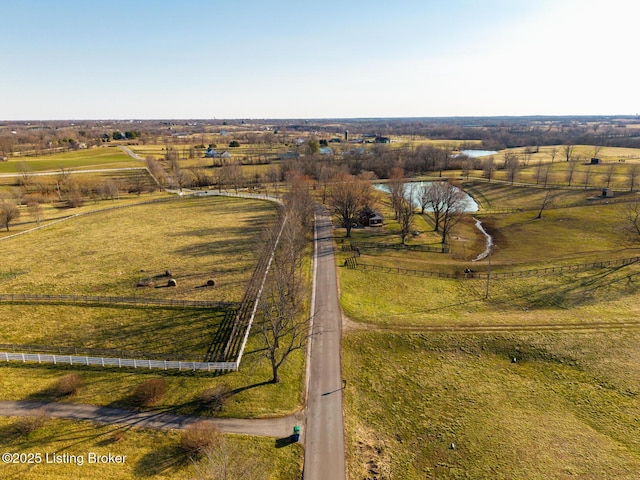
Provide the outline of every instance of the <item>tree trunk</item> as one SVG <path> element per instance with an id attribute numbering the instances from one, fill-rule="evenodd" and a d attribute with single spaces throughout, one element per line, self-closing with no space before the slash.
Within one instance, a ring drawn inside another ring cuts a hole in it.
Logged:
<path id="1" fill-rule="evenodd" d="M 279 369 L 277 364 L 273 358 L 271 362 L 272 364 L 272 378 L 271 383 L 279 383 L 280 381 L 279 373 Z"/>

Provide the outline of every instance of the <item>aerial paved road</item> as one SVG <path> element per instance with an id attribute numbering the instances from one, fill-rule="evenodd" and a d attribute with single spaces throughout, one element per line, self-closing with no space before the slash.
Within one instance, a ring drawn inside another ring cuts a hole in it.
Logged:
<path id="1" fill-rule="evenodd" d="M 346 478 L 342 402 L 343 395 L 340 358 L 341 334 L 341 312 L 339 307 L 331 225 L 327 212 L 323 208 L 317 217 L 316 226 L 315 251 L 316 268 L 315 273 L 315 296 L 313 316 L 313 332 L 311 338 L 308 381 L 307 412 L 305 434 L 305 453 L 304 480 L 342 480 Z"/>

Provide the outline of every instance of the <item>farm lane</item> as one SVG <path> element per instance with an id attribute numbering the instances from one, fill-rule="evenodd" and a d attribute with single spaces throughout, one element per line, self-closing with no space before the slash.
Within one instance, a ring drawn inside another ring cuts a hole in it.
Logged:
<path id="1" fill-rule="evenodd" d="M 140 160 L 144 161 L 144 158 L 137 154 L 127 147 L 122 145 L 118 147 L 125 153 L 132 158 L 136 160 Z"/>
<path id="2" fill-rule="evenodd" d="M 294 426 L 300 424 L 304 418 L 301 412 L 284 417 L 263 419 L 251 419 L 217 418 L 181 415 L 160 411 L 148 411 L 142 412 L 123 409 L 83 404 L 38 402 L 28 401 L 0 401 L 0 416 L 10 417 L 17 416 L 42 416 L 50 418 L 58 418 L 87 421 L 108 424 L 133 426 L 141 428 L 160 429 L 183 429 L 194 423 L 201 421 L 213 423 L 220 432 L 227 433 L 266 436 L 278 438 L 286 438 L 292 434 Z"/>
<path id="3" fill-rule="evenodd" d="M 337 480 L 346 479 L 342 401 L 343 389 L 341 370 L 341 313 L 338 300 L 337 280 L 334 256 L 331 221 L 325 208 L 316 217 L 316 228 L 314 258 L 316 267 L 315 274 L 315 296 L 313 316 L 313 328 L 310 344 L 308 375 L 308 387 L 305 435 L 305 453 L 304 476 L 305 480 L 326 479 Z"/>

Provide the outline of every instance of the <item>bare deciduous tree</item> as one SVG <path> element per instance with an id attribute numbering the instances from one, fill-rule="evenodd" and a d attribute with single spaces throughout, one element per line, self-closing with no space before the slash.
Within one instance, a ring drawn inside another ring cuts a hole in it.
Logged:
<path id="1" fill-rule="evenodd" d="M 30 201 L 27 205 L 27 210 L 29 214 L 35 221 L 38 226 L 39 226 L 43 216 L 43 211 L 42 207 L 39 202 L 35 201 Z"/>
<path id="2" fill-rule="evenodd" d="M 489 180 L 490 183 L 496 171 L 495 161 L 493 156 L 490 156 L 483 160 L 483 176 Z"/>
<path id="3" fill-rule="evenodd" d="M 553 201 L 555 197 L 556 196 L 551 194 L 551 190 L 547 190 L 539 211 L 537 217 L 535 218 L 539 219 L 543 217 L 542 216 L 544 209 L 550 205 Z"/>
<path id="4" fill-rule="evenodd" d="M 575 150 L 575 145 L 571 144 L 568 144 L 563 146 L 563 152 L 565 156 L 566 161 L 569 162 L 573 159 L 573 155 Z"/>
<path id="5" fill-rule="evenodd" d="M 398 206 L 398 221 L 400 228 L 401 242 L 404 246 L 406 238 L 412 230 L 415 213 L 415 207 L 413 203 L 413 189 L 405 189 L 405 193 L 400 200 Z"/>
<path id="6" fill-rule="evenodd" d="M 591 178 L 592 170 L 589 165 L 585 170 L 583 178 L 584 178 L 584 186 L 585 190 L 589 188 L 589 186 Z"/>
<path id="7" fill-rule="evenodd" d="M 551 163 L 554 163 L 556 155 L 557 155 L 558 149 L 557 147 L 553 147 L 549 150 L 549 154 L 551 158 Z"/>
<path id="8" fill-rule="evenodd" d="M 640 243 L 640 201 L 636 201 L 630 204 L 629 204 L 625 212 L 622 227 L 623 232 L 627 240 L 632 244 Z"/>
<path id="9" fill-rule="evenodd" d="M 568 166 L 566 174 L 566 180 L 568 184 L 568 186 L 571 186 L 572 181 L 573 181 L 578 164 L 578 162 L 572 159 L 569 163 Z"/>
<path id="10" fill-rule="evenodd" d="M 0 224 L 6 228 L 6 231 L 9 231 L 9 225 L 15 220 L 19 218 L 21 213 L 18 207 L 14 203 L 7 201 L 2 201 L 0 204 Z"/>
<path id="11" fill-rule="evenodd" d="M 389 180 L 387 184 L 390 193 L 392 206 L 394 210 L 394 217 L 397 221 L 399 218 L 399 209 L 401 208 L 401 204 L 404 200 L 406 187 L 406 179 L 404 175 L 404 171 L 400 168 L 396 167 L 391 170 L 391 172 Z"/>
<path id="12" fill-rule="evenodd" d="M 520 168 L 520 163 L 518 158 L 516 154 L 512 152 L 505 152 L 504 157 L 504 167 L 507 173 L 507 178 L 510 182 L 512 186 L 519 174 Z"/>
<path id="13" fill-rule="evenodd" d="M 606 185 L 607 188 L 609 188 L 615 172 L 615 166 L 616 165 L 613 164 L 609 165 L 605 173 L 604 178 Z"/>
<path id="14" fill-rule="evenodd" d="M 341 172 L 335 177 L 329 193 L 329 202 L 332 213 L 346 229 L 346 237 L 350 237 L 353 224 L 358 220 L 358 216 L 361 210 L 365 208 L 371 201 L 372 197 L 372 186 L 370 181 L 363 175 L 354 176 Z"/>
<path id="15" fill-rule="evenodd" d="M 464 205 L 465 193 L 446 180 L 445 182 L 435 182 L 430 185 L 429 192 L 429 205 L 433 213 L 435 227 L 434 231 L 440 231 L 442 238 L 442 243 L 446 243 L 447 238 L 451 230 L 458 222 L 461 218 L 464 211 Z"/>
<path id="16" fill-rule="evenodd" d="M 32 181 L 33 176 L 33 172 L 31 167 L 26 161 L 21 161 L 16 164 L 16 169 L 20 176 L 20 181 L 23 187 L 26 189 L 28 188 Z"/>
<path id="17" fill-rule="evenodd" d="M 249 452 L 235 448 L 228 444 L 224 436 L 218 435 L 214 443 L 203 451 L 199 462 L 194 461 L 194 467 L 196 471 L 196 479 L 201 480 L 252 480 L 266 477 L 265 472 L 266 467 L 260 459 L 262 457 L 256 452 Z"/>
<path id="18" fill-rule="evenodd" d="M 234 191 L 237 193 L 244 180 L 244 179 L 240 165 L 236 163 L 232 163 L 222 167 L 224 177 L 228 185 L 234 188 Z"/>

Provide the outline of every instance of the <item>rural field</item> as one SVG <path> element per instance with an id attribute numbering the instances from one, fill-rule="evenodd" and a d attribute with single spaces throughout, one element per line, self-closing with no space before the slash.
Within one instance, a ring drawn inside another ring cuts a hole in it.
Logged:
<path id="1" fill-rule="evenodd" d="M 481 206 L 476 216 L 492 237 L 491 280 L 487 282 L 489 259 L 472 261 L 483 250 L 484 236 L 474 229 L 471 218 L 463 219 L 451 235 L 451 254 L 361 247 L 355 269 L 344 264 L 354 253 L 340 246 L 350 242 L 338 228 L 336 242 L 342 307 L 344 312 L 343 371 L 349 383 L 345 393 L 345 429 L 349 478 L 470 478 L 552 478 L 633 479 L 640 467 L 640 445 L 637 440 L 640 370 L 637 366 L 640 283 L 637 245 L 629 243 L 621 230 L 627 207 L 637 194 L 623 192 L 613 200 L 598 198 L 598 190 L 546 189 L 469 179 L 463 185 Z M 381 202 L 381 210 L 389 220 L 383 229 L 353 229 L 351 242 L 399 243 L 398 228 L 388 204 Z M 429 214 L 413 223 L 421 235 L 408 240 L 414 246 L 438 241 L 429 233 Z M 548 190 L 553 199 L 536 219 Z M 631 262 L 606 264 L 598 263 L 626 259 Z M 465 268 L 478 277 L 465 279 Z M 446 273 L 458 278 L 438 278 Z"/>
<path id="2" fill-rule="evenodd" d="M 146 132 L 107 133 L 95 127 L 94 148 L 33 156 L 27 152 L 44 149 L 42 140 L 14 146 L 23 152 L 0 165 L 0 193 L 4 216 L 14 204 L 21 214 L 5 224 L 0 235 L 0 344 L 8 350 L 54 348 L 81 355 L 101 351 L 125 357 L 201 360 L 225 357 L 221 350 L 268 239 L 265 232 L 279 217 L 274 203 L 257 200 L 189 194 L 200 191 L 295 194 L 297 188 L 337 213 L 336 184 L 360 178 L 391 185 L 398 174 L 406 181 L 436 181 L 462 188 L 478 204 L 478 211 L 463 215 L 443 243 L 432 213 L 416 214 L 405 238 L 408 247 L 400 247 L 402 229 L 392 197 L 377 190 L 367 200 L 386 220 L 380 229 L 356 225 L 346 239 L 343 218 L 333 224 L 343 326 L 342 363 L 347 472 L 350 479 L 487 478 L 636 478 L 640 468 L 638 340 L 640 305 L 640 247 L 625 231 L 630 209 L 638 202 L 639 149 L 578 144 L 507 147 L 498 138 L 479 140 L 448 139 L 436 124 L 433 136 L 406 133 L 421 128 L 409 123 L 405 132 L 385 137 L 369 126 L 353 127 L 354 146 L 340 124 L 263 127 L 243 123 L 202 126 L 160 124 Z M 261 331 L 253 325 L 240 371 L 221 374 L 0 362 L 0 400 L 56 401 L 224 418 L 268 418 L 300 413 L 306 405 L 304 350 L 294 351 L 280 370 L 280 382 L 271 384 L 272 372 Z M 19 418 L 0 421 L 0 444 L 10 450 L 79 448 L 128 452 L 132 458 L 118 478 L 193 478 L 198 469 L 179 449 L 179 433 L 91 426 L 80 422 L 50 420 L 25 434 Z M 263 461 L 264 478 L 300 478 L 303 448 L 274 448 L 274 439 L 225 435 L 230 451 Z M 290 254 L 299 249 L 303 283 L 310 283 L 309 246 L 291 246 Z M 142 405 L 137 392 L 149 384 L 162 385 L 162 395 Z M 7 469 L 16 478 L 39 478 L 39 470 Z M 47 470 L 48 478 L 69 477 L 69 465 Z M 204 158 L 207 145 L 232 156 Z M 206 403 L 212 391 L 224 393 L 220 404 Z M 146 161 L 134 160 L 116 145 L 126 146 Z M 58 393 L 70 378 L 75 383 L 71 394 Z M 464 153 L 475 148 L 487 153 L 479 158 Z M 298 307 L 309 310 L 308 289 Z M 487 257 L 487 236 L 494 242 Z"/>
<path id="3" fill-rule="evenodd" d="M 84 349 L 105 349 L 202 361 L 215 340 L 222 323 L 228 320 L 241 300 L 260 253 L 253 245 L 262 242 L 262 232 L 276 217 L 275 206 L 269 202 L 221 197 L 176 199 L 95 213 L 2 241 L 3 260 L 0 287 L 3 294 L 59 295 L 88 297 L 89 301 L 6 301 L 0 303 L 0 343 L 74 347 L 81 355 Z M 208 388 L 223 384 L 234 392 L 224 409 L 215 415 L 254 417 L 293 412 L 301 402 L 302 355 L 293 355 L 282 371 L 284 381 L 277 385 L 265 384 L 269 377 L 269 368 L 261 352 L 261 340 L 257 334 L 250 336 L 241 372 L 214 376 L 210 374 L 105 370 L 79 367 L 62 367 L 64 373 L 78 373 L 83 379 L 83 388 L 68 401 L 103 405 L 114 404 L 126 405 L 127 397 L 139 383 L 152 378 L 163 378 L 168 384 L 167 394 L 157 406 L 182 413 L 200 413 L 197 404 L 198 395 Z M 2 364 L 2 399 L 46 398 L 50 387 L 62 374 L 58 366 Z M 157 306 L 152 303 L 171 300 L 207 301 L 221 306 L 185 308 Z M 130 304 L 115 305 L 95 297 L 127 297 Z M 167 269 L 177 284 L 167 288 Z M 215 280 L 215 287 L 206 286 L 208 279 Z"/>

